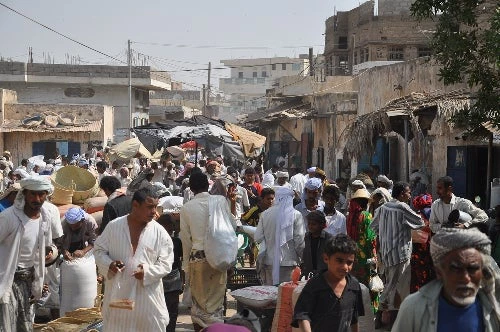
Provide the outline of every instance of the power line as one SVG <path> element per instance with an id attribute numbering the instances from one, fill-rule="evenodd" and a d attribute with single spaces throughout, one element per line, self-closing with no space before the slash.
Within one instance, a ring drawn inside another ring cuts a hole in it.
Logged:
<path id="1" fill-rule="evenodd" d="M 261 50 L 284 49 L 306 48 L 313 47 L 322 47 L 325 45 L 306 45 L 292 46 L 294 45 L 273 47 L 267 46 L 232 46 L 210 45 L 197 45 L 181 44 L 163 43 L 147 42 L 133 41 L 133 43 L 138 44 L 157 46 L 171 47 L 182 48 L 213 49 L 232 50 Z"/>
<path id="2" fill-rule="evenodd" d="M 110 58 L 116 61 L 121 62 L 123 62 L 122 61 L 110 55 L 96 49 L 90 46 L 76 40 L 64 34 L 59 32 L 52 28 L 34 19 L 29 17 L 22 13 L 0 2 L 0 5 L 32 22 L 61 36 L 66 39 L 78 44 L 95 52 Z"/>
<path id="3" fill-rule="evenodd" d="M 127 62 L 117 58 L 102 51 L 100 51 L 86 44 L 68 36 L 68 35 L 62 33 L 24 14 L 12 8 L 1 2 L 0 1 L 0 6 L 2 6 L 22 17 L 50 31 L 56 34 L 77 44 L 93 51 L 111 59 L 115 61 L 123 64 L 128 65 Z M 135 69 L 152 74 L 150 73 L 155 73 L 155 71 L 147 70 L 139 66 L 133 66 Z M 164 76 L 160 73 L 156 73 L 157 77 L 165 78 L 167 81 L 171 81 L 171 77 Z M 193 87 L 201 89 L 201 87 L 190 84 L 186 82 L 178 81 L 189 86 L 193 86 Z"/>

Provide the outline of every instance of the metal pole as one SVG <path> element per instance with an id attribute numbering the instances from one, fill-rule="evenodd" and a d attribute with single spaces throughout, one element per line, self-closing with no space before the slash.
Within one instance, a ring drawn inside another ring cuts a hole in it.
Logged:
<path id="1" fill-rule="evenodd" d="M 198 155 L 198 145 L 196 141 L 195 142 L 195 167 L 197 167 Z"/>
<path id="2" fill-rule="evenodd" d="M 129 79 L 128 85 L 129 105 L 129 123 L 130 129 L 133 128 L 133 122 L 132 101 L 132 62 L 131 45 L 131 41 L 129 38 L 128 43 L 128 57 L 127 55 L 129 71 L 128 77 Z M 129 137 L 132 138 L 132 132 L 133 131 L 129 130 Z"/>
<path id="3" fill-rule="evenodd" d="M 313 60 L 314 62 L 313 55 L 313 47 L 309 48 L 309 74 L 310 76 L 314 76 L 314 67 Z"/>
<path id="4" fill-rule="evenodd" d="M 404 148 L 405 160 L 405 178 L 404 176 L 405 181 L 409 181 L 409 151 L 408 147 L 409 141 L 409 130 L 408 117 L 404 117 L 404 134 L 405 144 Z"/>
<path id="5" fill-rule="evenodd" d="M 485 203 L 484 207 L 487 208 L 492 208 L 492 206 L 490 206 L 491 202 L 491 185 L 492 181 L 493 161 L 493 133 L 489 134 L 488 144 L 487 175 L 486 203 Z"/>
<path id="6" fill-rule="evenodd" d="M 206 104 L 207 106 L 206 97 L 206 88 L 204 83 L 203 85 L 202 94 L 203 102 L 203 106 L 202 115 L 205 116 L 206 116 Z"/>

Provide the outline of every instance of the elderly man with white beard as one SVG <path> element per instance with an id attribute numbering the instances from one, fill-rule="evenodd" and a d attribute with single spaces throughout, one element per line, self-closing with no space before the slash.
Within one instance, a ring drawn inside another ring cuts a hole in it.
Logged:
<path id="1" fill-rule="evenodd" d="M 430 249 L 437 275 L 437 279 L 424 286 L 417 292 L 406 298 L 401 307 L 392 331 L 412 331 L 416 332 L 451 331 L 483 331 L 487 332 L 500 331 L 500 270 L 490 256 L 491 242 L 487 236 L 476 229 L 443 228 L 432 237 Z"/>

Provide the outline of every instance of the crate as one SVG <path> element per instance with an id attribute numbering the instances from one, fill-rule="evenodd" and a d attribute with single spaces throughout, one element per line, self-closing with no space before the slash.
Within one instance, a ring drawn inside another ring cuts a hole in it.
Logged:
<path id="1" fill-rule="evenodd" d="M 227 289 L 234 290 L 247 287 L 262 285 L 259 279 L 255 268 L 239 268 L 233 270 L 233 274 L 228 278 L 227 283 Z"/>

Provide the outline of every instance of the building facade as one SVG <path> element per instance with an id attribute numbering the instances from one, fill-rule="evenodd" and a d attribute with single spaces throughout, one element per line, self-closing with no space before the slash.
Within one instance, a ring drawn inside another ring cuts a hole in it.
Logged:
<path id="1" fill-rule="evenodd" d="M 378 0 L 378 11 L 376 11 L 374 0 L 370 0 L 349 11 L 338 12 L 325 21 L 325 48 L 324 52 L 326 68 L 326 75 L 354 75 L 369 68 L 391 64 L 412 59 L 432 55 L 428 44 L 436 24 L 431 21 L 417 22 L 410 14 L 411 0 Z"/>
<path id="2" fill-rule="evenodd" d="M 119 142 L 129 137 L 130 126 L 138 126 L 149 122 L 149 94 L 151 90 L 170 90 L 171 86 L 170 77 L 164 73 L 157 73 L 149 67 L 132 67 L 132 113 L 129 109 L 129 94 L 128 90 L 129 80 L 129 68 L 124 66 L 82 65 L 50 64 L 11 62 L 0 62 L 0 87 L 16 91 L 19 103 L 55 104 L 59 103 L 78 104 L 92 104 L 112 106 L 114 111 L 114 131 L 112 141 Z"/>
<path id="3" fill-rule="evenodd" d="M 228 109 L 224 109 L 224 113 L 230 114 L 234 117 L 253 112 L 261 108 L 266 108 L 267 104 L 265 96 L 268 89 L 272 88 L 276 79 L 286 76 L 294 76 L 299 79 L 309 75 L 309 61 L 306 55 L 299 58 L 279 57 L 269 58 L 221 60 L 221 63 L 230 68 L 231 74 L 229 78 L 221 78 L 219 84 L 219 88 L 225 95 L 228 100 Z"/>
<path id="4" fill-rule="evenodd" d="M 36 155 L 44 155 L 46 159 L 54 159 L 56 155 L 72 155 L 76 153 L 81 154 L 87 152 L 93 147 L 102 147 L 112 140 L 114 130 L 113 107 L 104 105 L 53 104 L 23 103 L 18 103 L 15 91 L 0 88 L 0 150 L 7 150 L 11 152 L 14 164 L 19 164 L 21 160 Z M 24 120 L 40 115 L 42 117 L 55 114 L 60 115 L 66 119 L 70 119 L 70 123 L 61 124 L 52 122 L 50 125 L 44 121 L 34 127 L 23 124 Z"/>

